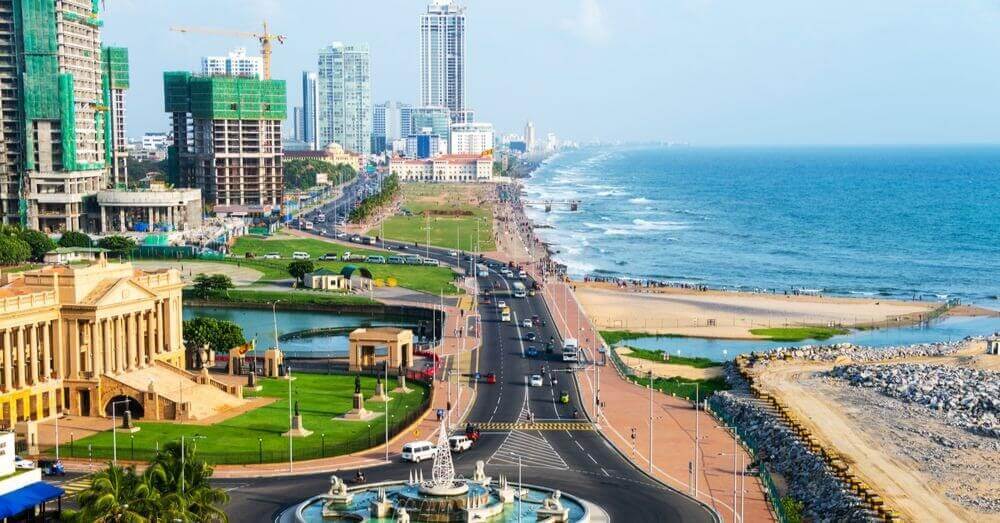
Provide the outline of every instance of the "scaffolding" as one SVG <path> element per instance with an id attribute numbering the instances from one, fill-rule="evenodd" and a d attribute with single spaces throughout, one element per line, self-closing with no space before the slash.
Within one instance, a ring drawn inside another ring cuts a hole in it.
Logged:
<path id="1" fill-rule="evenodd" d="M 123 47 L 104 47 L 102 50 L 102 59 L 104 67 L 104 71 L 108 78 L 110 89 L 129 89 L 129 60 L 128 49 Z"/>

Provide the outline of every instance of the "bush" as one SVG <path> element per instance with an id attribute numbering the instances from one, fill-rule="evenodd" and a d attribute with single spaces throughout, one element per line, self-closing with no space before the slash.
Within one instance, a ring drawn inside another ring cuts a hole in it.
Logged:
<path id="1" fill-rule="evenodd" d="M 194 350 L 207 344 L 215 351 L 223 353 L 234 347 L 244 344 L 246 340 L 242 328 L 234 322 L 207 317 L 200 317 L 183 322 L 183 336 L 188 350 Z"/>
<path id="2" fill-rule="evenodd" d="M 196 296 L 203 298 L 215 291 L 222 291 L 230 289 L 234 287 L 232 280 L 229 276 L 222 274 L 211 275 L 203 274 L 198 274 L 194 280 L 194 291 Z"/>
<path id="3" fill-rule="evenodd" d="M 87 235 L 81 232 L 75 231 L 68 231 L 63 234 L 57 243 L 61 247 L 83 247 L 88 248 L 93 246 L 91 238 Z"/>
<path id="4" fill-rule="evenodd" d="M 18 232 L 18 237 L 29 245 L 31 253 L 31 259 L 40 262 L 46 253 L 56 248 L 56 243 L 45 234 L 39 231 L 26 229 Z"/>
<path id="5" fill-rule="evenodd" d="M 313 262 L 309 260 L 297 260 L 290 263 L 289 264 L 287 269 L 290 275 L 295 278 L 298 282 L 302 282 L 305 275 L 314 271 L 315 268 Z"/>
<path id="6" fill-rule="evenodd" d="M 32 252 L 30 245 L 22 239 L 12 236 L 0 236 L 0 265 L 17 265 L 26 262 L 31 258 Z"/>
<path id="7" fill-rule="evenodd" d="M 136 242 L 131 238 L 118 235 L 113 235 L 101 239 L 97 242 L 97 246 L 108 250 L 110 255 L 118 257 L 128 257 L 136 247 Z"/>

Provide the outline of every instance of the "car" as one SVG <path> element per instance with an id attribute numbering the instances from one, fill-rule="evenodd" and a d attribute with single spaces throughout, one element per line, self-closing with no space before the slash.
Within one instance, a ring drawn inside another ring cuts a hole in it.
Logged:
<path id="1" fill-rule="evenodd" d="M 439 266 L 440 262 L 438 260 L 429 258 L 425 258 L 422 260 L 422 264 L 426 266 Z"/>
<path id="2" fill-rule="evenodd" d="M 536 341 L 538 335 L 534 332 L 530 332 L 525 335 L 525 340 L 531 342 Z"/>
<path id="3" fill-rule="evenodd" d="M 457 257 L 458 255 L 456 251 L 449 251 L 448 256 L 453 257 Z"/>
<path id="4" fill-rule="evenodd" d="M 543 386 L 543 380 L 542 376 L 538 374 L 530 375 L 529 382 L 530 387 L 539 387 Z"/>
<path id="5" fill-rule="evenodd" d="M 523 328 L 532 328 L 532 320 L 528 318 L 526 318 L 522 320 L 521 324 Z"/>
<path id="6" fill-rule="evenodd" d="M 423 440 L 406 443 L 402 448 L 401 457 L 402 460 L 417 463 L 427 459 L 433 459 L 437 448 L 429 441 Z"/>
<path id="7" fill-rule="evenodd" d="M 403 264 L 406 262 L 405 261 L 402 257 L 398 256 L 390 256 L 385 260 L 390 264 Z"/>
<path id="8" fill-rule="evenodd" d="M 529 290 L 528 294 L 530 297 L 534 297 L 536 296 L 536 292 L 534 289 L 530 289 L 532 290 Z"/>
<path id="9" fill-rule="evenodd" d="M 34 469 L 36 466 L 34 462 L 30 460 L 23 458 L 19 456 L 15 456 L 14 460 L 14 464 L 15 468 L 20 469 Z"/>
<path id="10" fill-rule="evenodd" d="M 496 375 L 496 374 L 491 372 L 491 373 L 486 374 L 486 383 L 489 384 L 495 384 L 497 380 Z"/>
<path id="11" fill-rule="evenodd" d="M 309 260 L 310 258 L 311 257 L 309 253 L 298 251 L 292 253 L 292 258 L 295 260 Z"/>
<path id="12" fill-rule="evenodd" d="M 262 257 L 265 259 L 281 259 L 281 257 L 280 253 L 274 252 L 269 252 L 271 253 L 267 253 Z"/>
<path id="13" fill-rule="evenodd" d="M 350 237 L 350 241 L 355 243 L 359 243 L 362 241 L 361 236 L 357 235 L 354 235 Z"/>
<path id="14" fill-rule="evenodd" d="M 408 248 L 405 244 L 401 244 L 398 246 L 398 250 L 407 250 Z"/>
<path id="15" fill-rule="evenodd" d="M 343 239 L 348 237 L 347 233 L 341 232 L 337 233 L 336 232 L 335 237 L 338 239 Z M 338 223 L 338 225 L 342 225 L 342 223 Z"/>
<path id="16" fill-rule="evenodd" d="M 377 255 L 370 255 L 365 260 L 366 263 L 381 264 L 387 263 L 385 257 Z"/>
<path id="17" fill-rule="evenodd" d="M 350 251 L 345 251 L 342 256 L 341 259 L 341 260 L 346 261 L 348 261 L 350 258 L 352 254 Z"/>
<path id="18" fill-rule="evenodd" d="M 338 261 L 340 258 L 338 254 L 334 253 L 326 253 L 322 255 L 319 259 L 323 261 Z"/>
<path id="19" fill-rule="evenodd" d="M 523 270 L 519 270 L 517 276 L 521 279 L 525 279 L 527 276 L 526 272 Z"/>
<path id="20" fill-rule="evenodd" d="M 527 357 L 536 357 L 540 354 L 537 348 L 533 346 L 531 346 L 526 349 L 525 353 Z"/>
<path id="21" fill-rule="evenodd" d="M 570 400 L 568 392 L 564 390 L 560 392 L 559 400 L 561 402 L 559 403 L 568 404 Z"/>
<path id="22" fill-rule="evenodd" d="M 506 301 L 500 300 L 497 303 L 497 307 L 500 309 L 506 308 L 507 306 L 505 302 Z"/>
<path id="23" fill-rule="evenodd" d="M 471 448 L 473 441 L 464 435 L 456 435 L 448 438 L 449 447 L 452 453 L 461 453 Z"/>

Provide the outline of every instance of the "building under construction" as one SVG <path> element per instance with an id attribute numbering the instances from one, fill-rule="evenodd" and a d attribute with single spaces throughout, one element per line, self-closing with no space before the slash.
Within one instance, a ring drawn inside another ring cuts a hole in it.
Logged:
<path id="1" fill-rule="evenodd" d="M 106 141 L 108 120 L 103 83 L 98 2 L 85 0 L 0 0 L 0 130 L 0 196 L 4 221 L 46 231 L 96 229 L 98 218 L 95 194 L 106 185 L 107 159 Z"/>
<path id="2" fill-rule="evenodd" d="M 228 76 L 200 76 L 185 72 L 165 72 L 164 77 L 165 109 L 172 117 L 173 142 L 168 149 L 168 175 L 176 185 L 201 189 L 204 201 L 217 215 L 258 216 L 268 215 L 280 209 L 283 195 L 281 124 L 286 115 L 286 87 L 284 81 Z"/>
<path id="3" fill-rule="evenodd" d="M 123 188 L 128 185 L 127 162 L 127 138 L 125 132 L 125 92 L 129 86 L 129 76 L 128 49 L 120 47 L 104 47 L 102 53 L 102 82 L 104 97 L 103 105 L 109 109 L 105 112 L 107 135 L 109 139 L 105 140 L 105 154 L 108 159 L 109 177 L 109 185 L 116 188 Z"/>

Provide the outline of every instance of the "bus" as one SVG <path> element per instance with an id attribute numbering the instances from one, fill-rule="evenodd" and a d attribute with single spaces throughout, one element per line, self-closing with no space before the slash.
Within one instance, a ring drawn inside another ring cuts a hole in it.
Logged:
<path id="1" fill-rule="evenodd" d="M 565 362 L 575 362 L 579 361 L 579 350 L 578 341 L 574 338 L 568 338 L 564 340 L 562 350 L 562 360 Z"/>
<path id="2" fill-rule="evenodd" d="M 515 298 L 522 298 L 526 297 L 526 287 L 521 281 L 517 281 L 512 284 L 512 293 Z"/>

